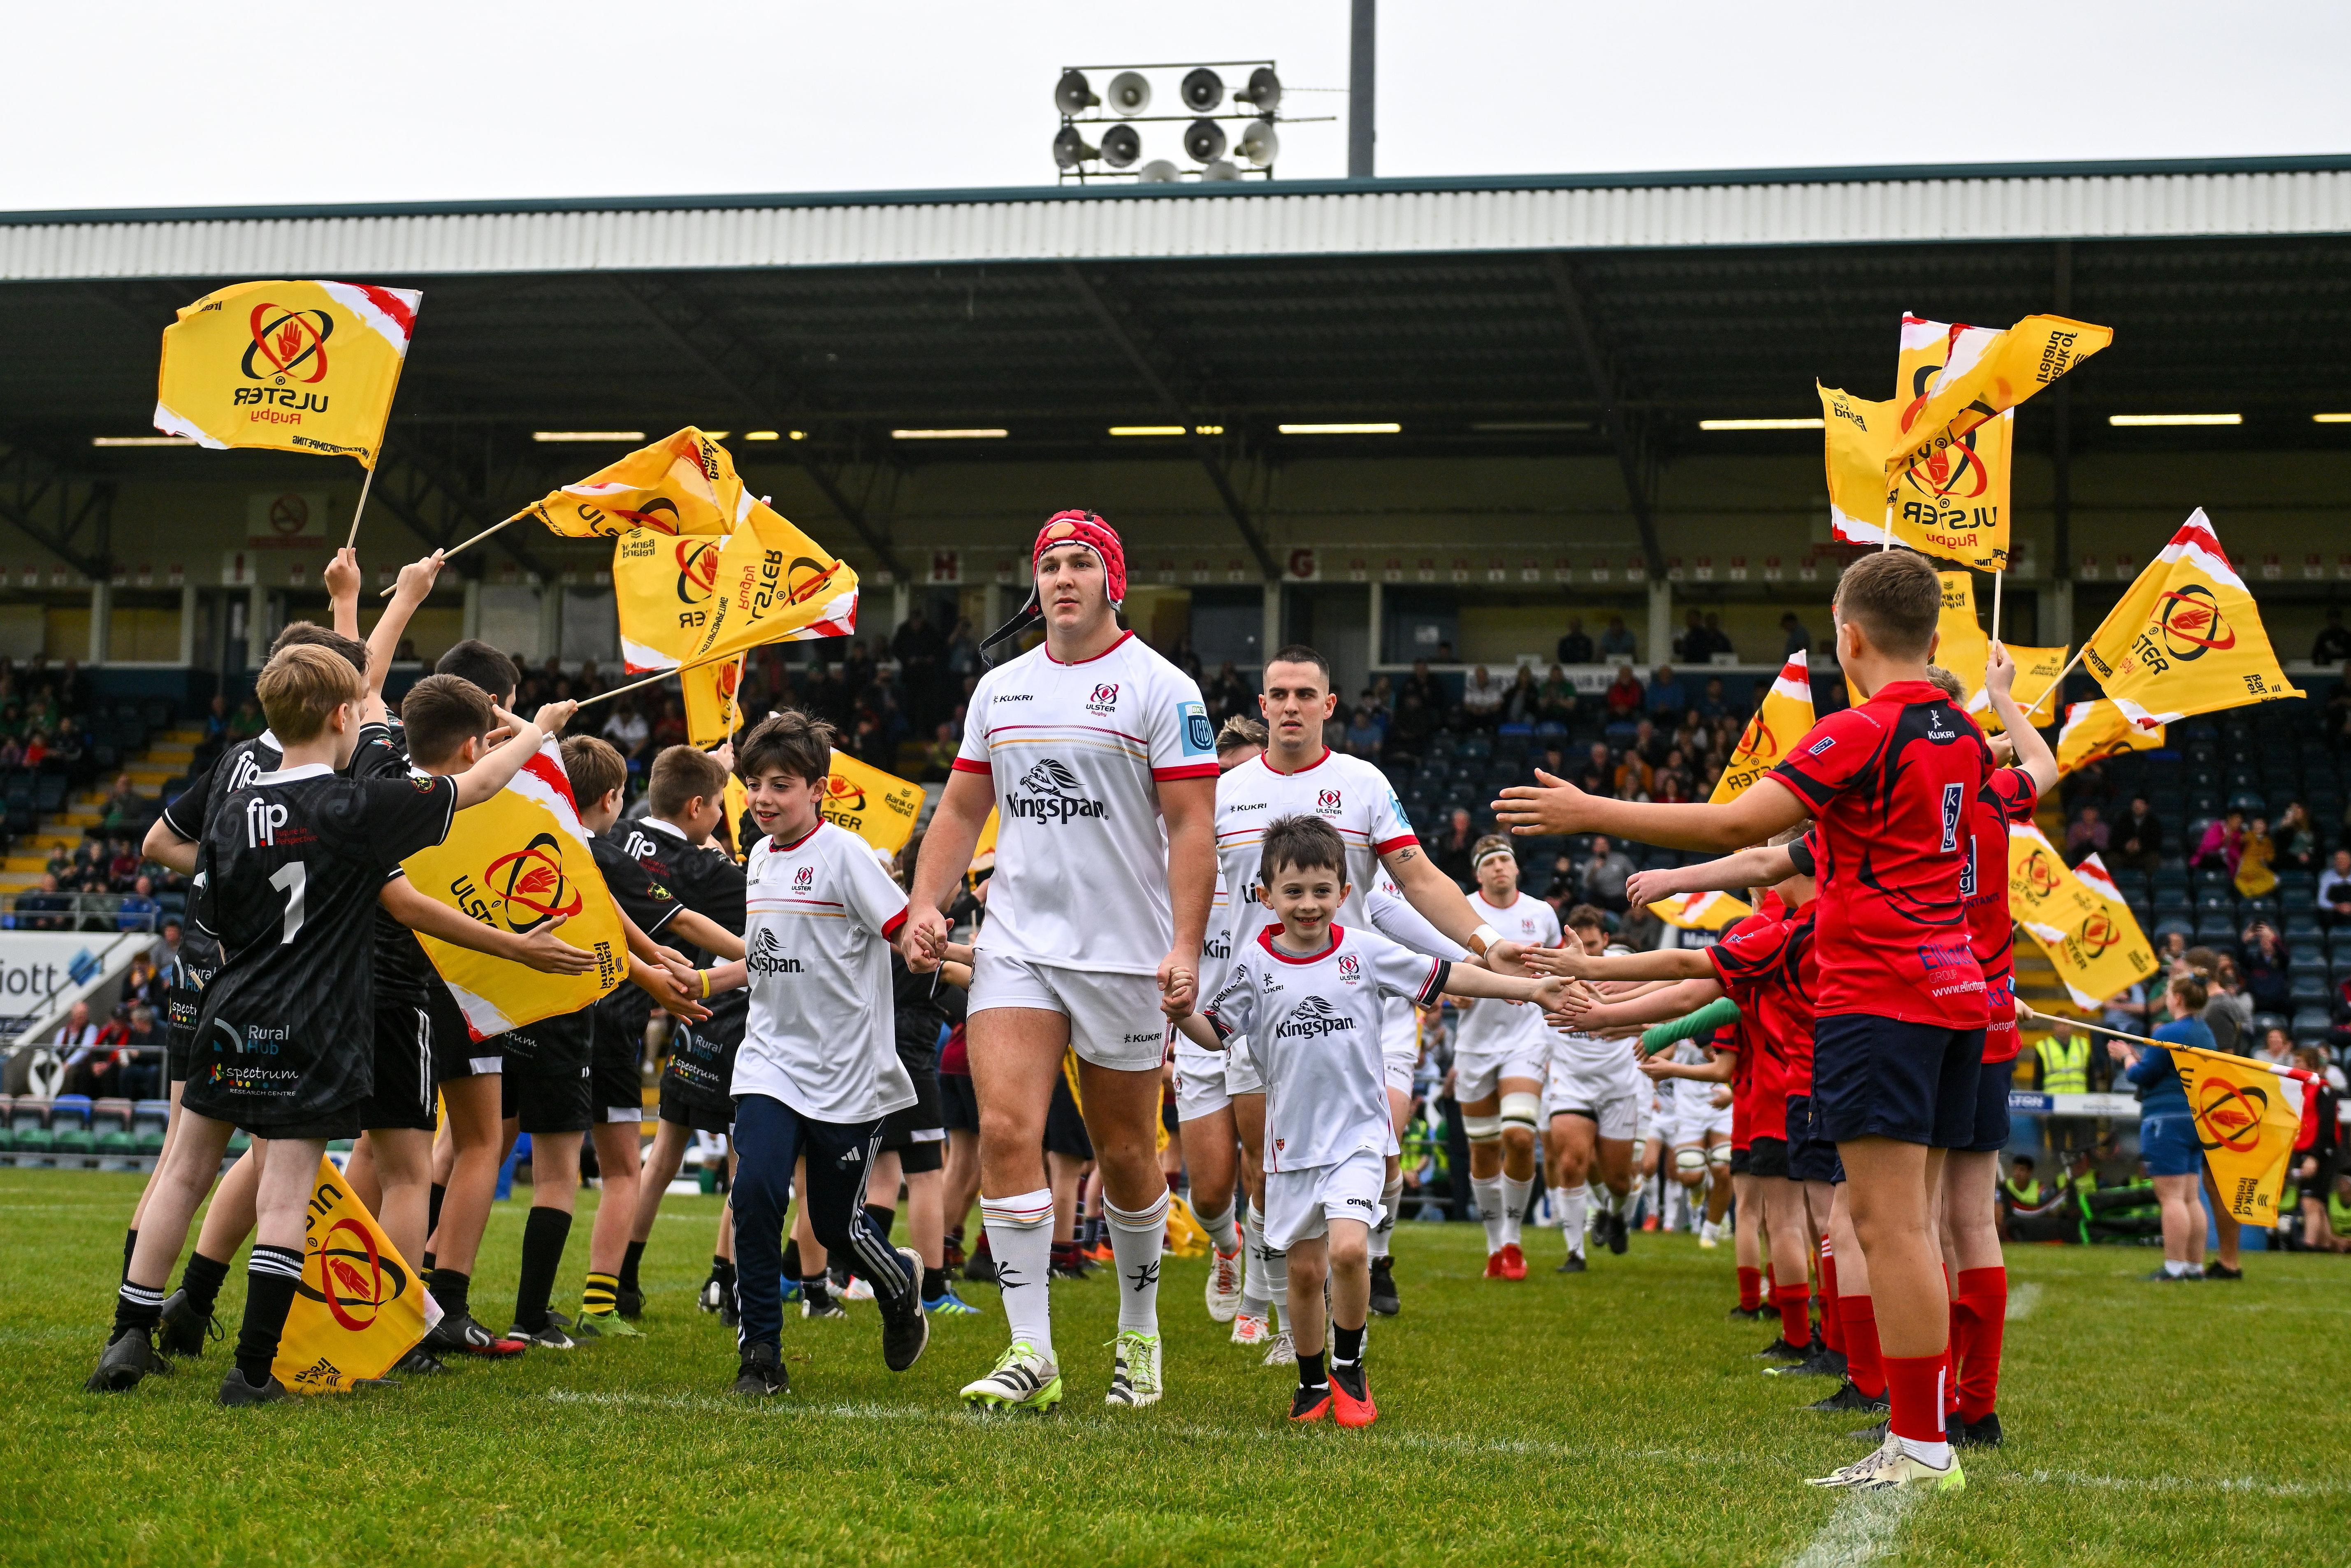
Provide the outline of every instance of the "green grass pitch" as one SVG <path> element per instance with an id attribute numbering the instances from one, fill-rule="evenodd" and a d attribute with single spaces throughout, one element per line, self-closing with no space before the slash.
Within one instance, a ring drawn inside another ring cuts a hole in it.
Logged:
<path id="1" fill-rule="evenodd" d="M 882 1368 L 873 1308 L 852 1305 L 847 1322 L 786 1323 L 791 1395 L 754 1408 L 731 1396 L 732 1340 L 693 1300 L 706 1267 L 718 1200 L 672 1199 L 643 1265 L 648 1336 L 460 1370 L 395 1391 L 234 1412 L 212 1405 L 228 1346 L 120 1397 L 82 1392 L 110 1314 L 122 1228 L 141 1181 L 131 1175 L 0 1172 L 0 1409 L 7 1425 L 0 1559 L 9 1563 L 2108 1563 L 2341 1562 L 2351 1494 L 2351 1265 L 2337 1258 L 2250 1254 L 2244 1284 L 2145 1285 L 2152 1250 L 2032 1248 L 2011 1252 L 2011 1288 L 2026 1312 L 2008 1328 L 2003 1451 L 1969 1456 L 1963 1495 L 1866 1503 L 1800 1484 L 1865 1450 L 1842 1436 L 1856 1422 L 1796 1411 L 1826 1385 L 1757 1375 L 1766 1326 L 1728 1322 L 1732 1258 L 1682 1237 L 1635 1237 L 1632 1254 L 1562 1279 L 1555 1233 L 1533 1232 L 1529 1281 L 1487 1283 L 1476 1227 L 1406 1225 L 1395 1242 L 1404 1315 L 1374 1325 L 1367 1360 L 1382 1419 L 1370 1432 L 1286 1428 L 1290 1371 L 1262 1368 L 1201 1310 L 1202 1262 L 1169 1260 L 1163 1296 L 1169 1396 L 1154 1410 L 1115 1416 L 1102 1406 L 1116 1302 L 1108 1275 L 1055 1289 L 1056 1332 L 1070 1397 L 1050 1417 L 972 1417 L 954 1396 L 1003 1343 L 994 1291 L 967 1289 L 987 1315 L 939 1323 L 925 1360 L 901 1376 Z M 474 1292 L 477 1316 L 506 1325 L 524 1209 L 497 1206 Z M 583 1192 L 557 1304 L 576 1309 L 594 1195 Z M 243 1293 L 241 1270 L 220 1304 L 232 1343 Z"/>

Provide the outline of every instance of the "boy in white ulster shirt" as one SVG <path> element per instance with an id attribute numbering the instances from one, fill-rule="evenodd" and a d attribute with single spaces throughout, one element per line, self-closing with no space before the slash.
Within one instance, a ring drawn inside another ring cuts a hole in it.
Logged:
<path id="1" fill-rule="evenodd" d="M 1472 1192 L 1484 1220 L 1489 1248 L 1487 1279 L 1524 1280 L 1527 1270 L 1520 1241 L 1523 1216 L 1536 1179 L 1535 1137 L 1551 1051 L 1552 1031 L 1540 1013 L 1522 1008 L 1489 1005 L 1471 1008 L 1458 1028 L 1455 1041 L 1454 1095 L 1460 1107 L 1470 1149 Z M 1519 891 L 1519 865 L 1510 838 L 1487 834 L 1473 848 L 1477 909 L 1506 942 L 1526 947 L 1555 947 L 1562 938 L 1556 913 L 1548 904 Z"/>
<path id="2" fill-rule="evenodd" d="M 927 1343 L 928 1323 L 920 1301 L 921 1261 L 911 1249 L 894 1249 L 866 1213 L 866 1184 L 886 1114 L 915 1103 L 915 1089 L 896 1051 L 892 1010 L 874 1002 L 891 995 L 890 941 L 906 920 L 906 897 L 860 837 L 821 820 L 817 809 L 831 766 L 831 728 L 795 710 L 764 719 L 741 743 L 737 762 L 761 838 L 746 856 L 746 957 L 706 970 L 712 993 L 748 985 L 750 1011 L 732 1076 L 738 1166 L 729 1204 L 736 1218 L 740 1370 L 734 1390 L 753 1396 L 782 1393 L 789 1385 L 779 1354 L 784 1223 L 796 1161 L 806 1158 L 805 1215 L 828 1254 L 852 1254 L 882 1310 L 885 1364 L 897 1372 L 911 1366 Z"/>
<path id="3" fill-rule="evenodd" d="M 1535 978 L 1512 978 L 1416 954 L 1375 933 L 1343 927 L 1332 919 L 1351 897 L 1339 831 L 1319 817 L 1286 815 L 1263 830 L 1258 887 L 1279 925 L 1259 925 L 1205 1014 L 1185 1018 L 1177 1026 L 1195 1041 L 1214 1050 L 1234 1032 L 1250 1032 L 1267 1083 L 1265 1232 L 1268 1245 L 1285 1251 L 1297 1286 L 1291 1307 L 1299 1380 L 1290 1418 L 1303 1425 L 1331 1413 L 1341 1427 L 1368 1427 L 1377 1416 L 1363 1364 L 1363 1341 L 1370 1304 L 1369 1234 L 1380 1219 L 1387 1164 L 1398 1148 L 1386 1101 L 1382 1041 L 1385 998 L 1399 996 L 1426 1006 L 1443 994 L 1551 1003 L 1560 994 Z M 1325 1370 L 1323 1287 L 1330 1281 L 1331 1361 Z"/>

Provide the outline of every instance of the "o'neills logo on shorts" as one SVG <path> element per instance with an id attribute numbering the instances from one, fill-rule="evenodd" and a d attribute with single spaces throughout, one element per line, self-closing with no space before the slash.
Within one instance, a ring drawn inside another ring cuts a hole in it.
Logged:
<path id="1" fill-rule="evenodd" d="M 1322 998 L 1309 997 L 1274 1030 L 1276 1038 L 1311 1040 L 1337 1032 L 1353 1030 L 1357 1027 L 1353 1019 L 1339 1012 Z"/>
<path id="2" fill-rule="evenodd" d="M 1015 793 L 1003 801 L 1003 810 L 1010 816 L 1047 822 L 1062 822 L 1083 818 L 1107 818 L 1106 803 L 1078 794 L 1081 787 L 1073 773 L 1057 760 L 1050 758 L 1039 761 L 1020 779 L 1019 789 L 1027 793 Z"/>

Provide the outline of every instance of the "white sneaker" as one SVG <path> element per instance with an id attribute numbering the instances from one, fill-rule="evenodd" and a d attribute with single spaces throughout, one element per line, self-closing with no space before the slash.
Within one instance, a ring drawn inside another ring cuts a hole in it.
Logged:
<path id="1" fill-rule="evenodd" d="M 1038 1353 L 1024 1340 L 1010 1345 L 986 1376 L 964 1386 L 960 1395 L 967 1403 L 988 1408 L 1030 1409 L 1041 1412 L 1051 1409 L 1063 1396 L 1062 1381 L 1056 1363 Z"/>
<path id="2" fill-rule="evenodd" d="M 1232 1321 L 1238 1312 L 1241 1292 L 1241 1249 L 1238 1244 L 1230 1254 L 1216 1250 L 1212 1244 L 1212 1261 L 1205 1290 L 1207 1311 L 1212 1321 L 1221 1322 Z"/>
<path id="3" fill-rule="evenodd" d="M 869 1281 L 862 1277 L 852 1275 L 846 1289 L 837 1293 L 836 1299 L 845 1301 L 870 1301 L 874 1300 L 874 1292 Z"/>
<path id="4" fill-rule="evenodd" d="M 1289 1329 L 1285 1328 L 1272 1335 L 1270 1348 L 1261 1364 L 1268 1366 L 1285 1366 L 1296 1364 L 1297 1357 L 1291 1334 Z"/>
<path id="5" fill-rule="evenodd" d="M 1114 1342 L 1113 1372 L 1104 1404 L 1114 1406 L 1140 1407 L 1157 1403 L 1163 1392 L 1160 1336 L 1136 1331 L 1125 1331 Z"/>
<path id="6" fill-rule="evenodd" d="M 1273 1336 L 1269 1319 L 1238 1312 L 1234 1319 L 1229 1343 L 1238 1345 L 1253 1346 L 1269 1343 Z"/>
<path id="7" fill-rule="evenodd" d="M 1882 1446 L 1863 1460 L 1839 1469 L 1827 1477 L 1812 1479 L 1808 1485 L 1866 1491 L 1919 1487 L 1937 1492 L 1965 1490 L 1966 1479 L 1955 1451 L 1947 1468 L 1937 1469 L 1910 1455 L 1898 1438 L 1889 1434 Z"/>
<path id="8" fill-rule="evenodd" d="M 1719 1246 L 1719 1228 L 1713 1222 L 1706 1221 L 1700 1224 L 1698 1238 L 1698 1245 L 1703 1249 L 1716 1249 Z"/>

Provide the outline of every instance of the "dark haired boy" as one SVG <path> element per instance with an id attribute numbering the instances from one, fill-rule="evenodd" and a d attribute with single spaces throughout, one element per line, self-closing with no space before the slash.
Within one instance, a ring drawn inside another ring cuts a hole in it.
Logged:
<path id="1" fill-rule="evenodd" d="M 1330 1412 L 1341 1427 L 1367 1427 L 1378 1417 L 1362 1362 L 1370 1293 L 1370 1232 L 1380 1222 L 1387 1162 L 1398 1149 L 1387 1100 L 1384 1042 L 1385 998 L 1401 996 L 1426 1007 L 1443 994 L 1560 1005 L 1570 988 L 1561 978 L 1514 978 L 1417 954 L 1374 932 L 1341 927 L 1332 919 L 1349 897 L 1346 849 L 1336 829 L 1318 817 L 1288 816 L 1265 827 L 1257 893 L 1277 919 L 1233 956 L 1228 979 L 1204 1012 L 1182 1019 L 1176 1026 L 1203 1048 L 1217 1050 L 1234 1034 L 1248 1033 L 1266 1083 L 1264 1229 L 1267 1246 L 1287 1252 L 1299 1382 L 1290 1418 L 1310 1424 Z M 1334 1343 L 1326 1375 L 1324 1341 L 1326 1276 Z"/>

